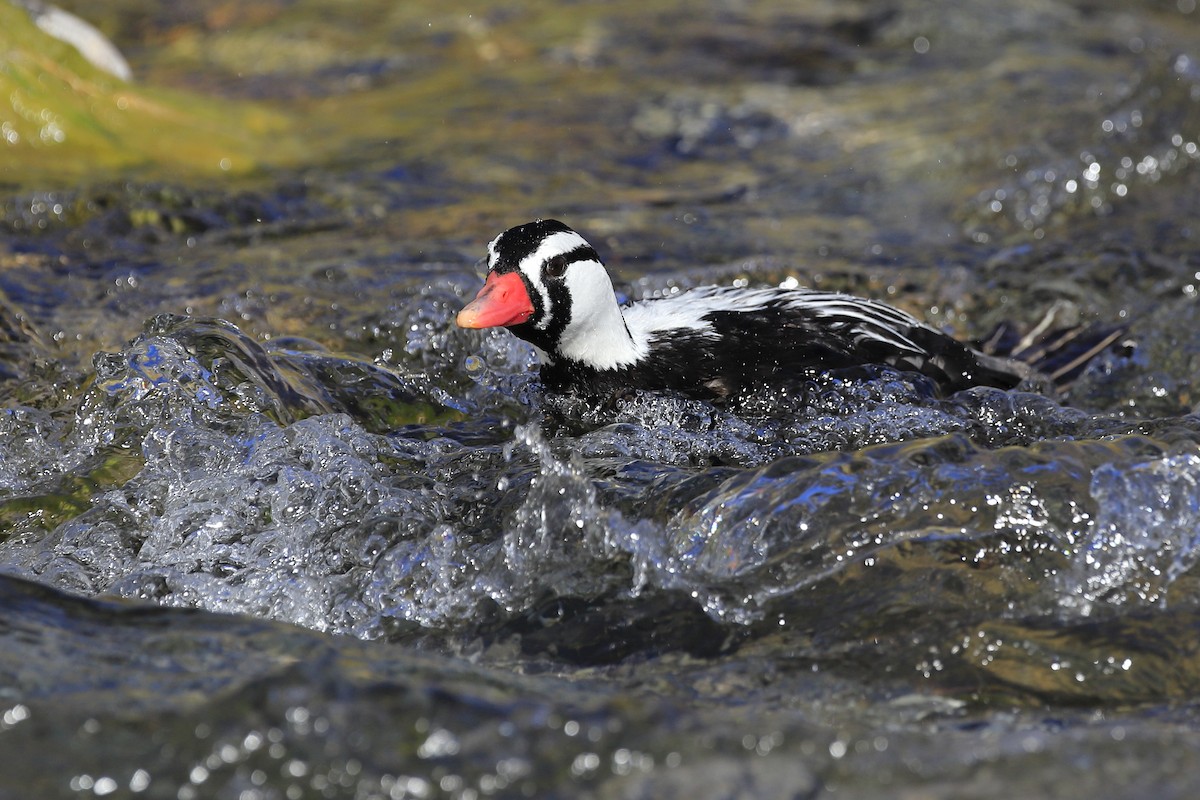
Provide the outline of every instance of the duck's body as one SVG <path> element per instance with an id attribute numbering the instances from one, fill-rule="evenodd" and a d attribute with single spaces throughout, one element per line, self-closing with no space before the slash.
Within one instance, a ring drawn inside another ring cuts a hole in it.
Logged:
<path id="1" fill-rule="evenodd" d="M 1038 376 L 1027 363 L 982 353 L 884 303 L 842 294 L 800 289 L 749 289 L 709 286 L 668 297 L 619 306 L 608 274 L 594 249 L 578 234 L 555 220 L 540 220 L 505 231 L 489 245 L 487 282 L 477 297 L 458 314 L 458 325 L 469 328 L 504 326 L 539 349 L 542 382 L 549 391 L 574 393 L 606 399 L 637 389 L 677 391 L 696 398 L 721 400 L 769 382 L 814 371 L 880 364 L 925 374 L 945 392 L 981 385 L 1011 388 Z"/>
<path id="2" fill-rule="evenodd" d="M 622 309 L 624 325 L 585 337 L 585 347 L 543 349 L 542 381 L 548 390 L 610 396 L 632 389 L 667 389 L 703 399 L 723 399 L 762 384 L 814 370 L 829 370 L 871 364 L 884 364 L 929 375 L 947 392 L 980 384 L 1012 388 L 1033 373 L 1026 365 L 981 354 L 888 306 L 840 294 L 778 289 L 751 290 L 709 286 L 661 299 L 638 302 Z M 538 332 L 513 329 L 514 333 L 538 345 Z"/>

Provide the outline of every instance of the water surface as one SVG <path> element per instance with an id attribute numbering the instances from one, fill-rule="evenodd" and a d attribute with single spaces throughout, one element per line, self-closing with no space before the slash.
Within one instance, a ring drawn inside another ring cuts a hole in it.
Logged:
<path id="1" fill-rule="evenodd" d="M 0 594 L 0 793 L 6 796 L 285 797 L 1107 796 L 1194 797 L 1198 787 L 1196 587 L 1200 421 L 1194 414 L 1200 260 L 1193 242 L 1200 124 L 1200 31 L 1193 3 L 528 3 L 517 10 L 442 3 L 112 5 L 91 18 L 130 58 L 135 83 L 106 78 L 14 16 L 3 73 L 18 141 L 7 142 L 0 270 Z M 639 393 L 606 410 L 573 407 L 540 392 L 530 349 L 502 331 L 460 331 L 452 317 L 481 284 L 473 265 L 496 232 L 542 214 L 580 229 L 610 262 L 624 296 L 647 297 L 709 282 L 797 283 L 882 297 L 968 340 L 1003 320 L 1124 321 L 1130 333 L 1061 397 L 981 388 L 941 397 L 925 379 L 884 369 L 798 379 L 732 407 Z"/>

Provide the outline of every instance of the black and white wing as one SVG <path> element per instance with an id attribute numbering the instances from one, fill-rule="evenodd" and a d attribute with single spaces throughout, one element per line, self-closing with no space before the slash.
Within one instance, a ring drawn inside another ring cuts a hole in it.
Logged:
<path id="1" fill-rule="evenodd" d="M 934 379 L 943 389 L 952 391 L 981 383 L 1006 388 L 1016 386 L 1032 373 L 1025 364 L 989 356 L 975 350 L 898 309 L 881 302 L 833 292 L 776 289 L 746 290 L 712 287 L 689 294 L 704 297 L 711 310 L 705 315 L 715 334 L 737 345 L 732 349 L 747 360 L 780 370 L 802 368 L 833 369 L 870 364 L 884 364 L 924 374 Z"/>

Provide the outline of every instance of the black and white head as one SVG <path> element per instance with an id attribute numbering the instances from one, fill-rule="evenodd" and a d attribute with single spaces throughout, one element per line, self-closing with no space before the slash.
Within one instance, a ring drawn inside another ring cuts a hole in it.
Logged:
<path id="1" fill-rule="evenodd" d="M 598 368 L 611 368 L 634 362 L 640 354 L 627 329 L 608 274 L 596 251 L 583 237 L 557 220 L 538 220 L 506 230 L 488 245 L 486 283 L 474 300 L 457 315 L 457 325 L 466 328 L 506 327 L 538 348 L 545 360 L 573 359 Z"/>

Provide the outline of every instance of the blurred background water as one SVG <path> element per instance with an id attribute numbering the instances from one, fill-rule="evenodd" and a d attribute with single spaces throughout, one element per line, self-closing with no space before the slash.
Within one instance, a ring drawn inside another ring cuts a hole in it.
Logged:
<path id="1" fill-rule="evenodd" d="M 117 1 L 103 4 L 0 3 L 0 797 L 398 798 L 409 797 L 1195 797 L 1200 790 L 1199 418 L 1200 286 L 1200 15 L 1193 0 L 1111 0 L 481 3 Z M 967 340 L 1003 321 L 1125 322 L 1130 333 L 1059 398 L 981 388 L 942 398 L 921 378 L 886 370 L 771 387 L 737 408 L 638 394 L 607 410 L 557 408 L 539 393 L 530 349 L 505 333 L 457 330 L 452 317 L 481 284 L 473 265 L 498 231 L 541 215 L 565 220 L 596 244 L 629 298 L 712 282 L 817 286 L 883 298 Z"/>

